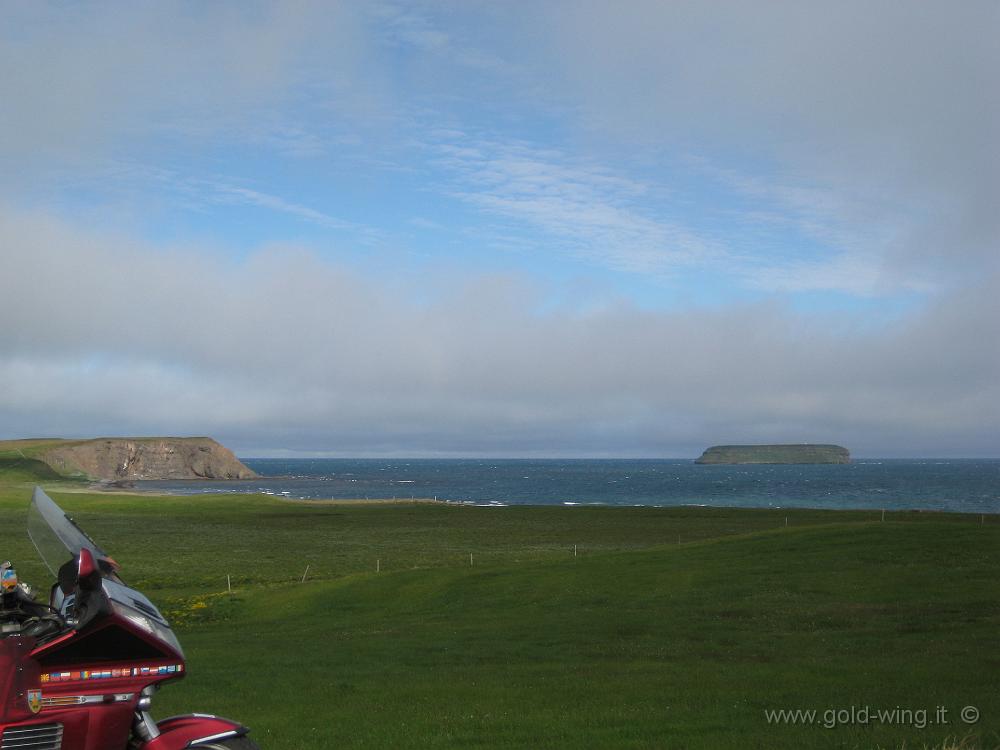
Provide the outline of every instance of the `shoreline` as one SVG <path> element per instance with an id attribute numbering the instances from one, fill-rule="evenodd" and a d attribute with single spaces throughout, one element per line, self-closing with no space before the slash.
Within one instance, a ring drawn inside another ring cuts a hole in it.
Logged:
<path id="1" fill-rule="evenodd" d="M 663 507 L 691 506 L 876 510 L 935 510 L 953 513 L 1000 513 L 1000 498 L 996 483 L 998 462 L 905 462 L 891 466 L 859 464 L 840 466 L 719 466 L 701 467 L 669 461 L 480 461 L 476 462 L 379 460 L 287 461 L 259 465 L 247 459 L 263 475 L 248 481 L 205 480 L 149 481 L 152 489 L 173 494 L 257 492 L 312 502 L 335 500 L 388 502 L 392 499 L 435 499 L 479 505 L 589 505 Z M 136 487 L 147 490 L 147 482 L 137 481 Z"/>
<path id="2" fill-rule="evenodd" d="M 803 512 L 842 512 L 849 513 L 868 512 L 888 515 L 911 513 L 926 515 L 935 514 L 954 516 L 981 516 L 1000 517 L 1000 511 L 968 511 L 912 507 L 890 508 L 874 504 L 864 507 L 834 507 L 789 505 L 757 506 L 696 503 L 661 504 L 624 504 L 564 501 L 549 503 L 537 503 L 440 499 L 431 497 L 417 498 L 296 498 L 268 492 L 230 492 L 172 493 L 161 489 L 153 490 L 113 486 L 99 483 L 85 485 L 53 488 L 57 492 L 70 494 L 127 495 L 145 497 L 179 498 L 252 496 L 268 498 L 295 505 L 335 506 L 340 505 L 427 505 L 504 508 L 513 507 L 578 509 L 582 508 L 647 509 L 710 509 L 736 511 Z M 232 480 L 215 480 L 222 484 Z"/>

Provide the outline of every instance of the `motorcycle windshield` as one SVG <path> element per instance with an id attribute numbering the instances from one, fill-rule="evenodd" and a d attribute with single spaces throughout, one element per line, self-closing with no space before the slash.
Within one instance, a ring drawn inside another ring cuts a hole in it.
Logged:
<path id="1" fill-rule="evenodd" d="M 43 561 L 53 575 L 58 576 L 59 568 L 65 563 L 74 559 L 82 549 L 87 548 L 96 559 L 107 559 L 108 555 L 50 498 L 37 486 L 34 491 L 28 513 L 28 535 Z"/>
<path id="2" fill-rule="evenodd" d="M 97 561 L 110 560 L 109 556 L 50 498 L 37 486 L 34 491 L 28 514 L 28 535 L 46 566 L 58 578 L 60 569 L 65 563 L 73 561 L 82 549 L 88 549 Z M 98 564 L 103 577 L 102 588 L 116 614 L 160 640 L 172 649 L 179 658 L 183 658 L 183 651 L 169 624 L 153 603 L 142 593 L 125 585 L 110 567 Z"/>

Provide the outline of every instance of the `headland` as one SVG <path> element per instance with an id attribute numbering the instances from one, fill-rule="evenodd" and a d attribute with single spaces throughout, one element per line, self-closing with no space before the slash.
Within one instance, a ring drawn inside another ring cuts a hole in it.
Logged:
<path id="1" fill-rule="evenodd" d="M 252 479 L 258 475 L 236 458 L 232 451 L 209 437 L 130 437 L 126 438 L 100 438 L 80 440 L 38 439 L 0 441 L 0 452 L 17 453 L 26 460 L 42 462 L 60 477 L 107 482 L 126 482 L 137 480 L 212 479 Z"/>

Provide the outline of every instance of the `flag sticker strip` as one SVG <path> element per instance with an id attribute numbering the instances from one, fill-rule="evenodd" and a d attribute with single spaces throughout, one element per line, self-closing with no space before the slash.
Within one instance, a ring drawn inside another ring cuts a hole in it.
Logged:
<path id="1" fill-rule="evenodd" d="M 166 676 L 183 673 L 184 669 L 184 664 L 170 664 L 163 665 L 136 667 L 128 667 L 98 670 L 64 671 L 40 674 L 40 682 L 45 683 L 56 683 L 87 680 L 94 680 L 124 678 L 139 676 Z"/>

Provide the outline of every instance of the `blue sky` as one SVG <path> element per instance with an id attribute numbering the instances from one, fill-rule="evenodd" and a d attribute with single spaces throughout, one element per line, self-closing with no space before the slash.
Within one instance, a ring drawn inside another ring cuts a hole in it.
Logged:
<path id="1" fill-rule="evenodd" d="M 998 455 L 998 280 L 998 10 L 996 4 L 631 3 L 553 2 L 533 5 L 462 2 L 107 4 L 85 10 L 56 3 L 5 7 L 0 28 L 0 160 L 1 313 L 7 322 L 0 337 L 1 435 L 214 434 L 245 455 L 693 455 L 709 442 L 839 441 L 865 455 Z"/>

